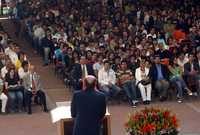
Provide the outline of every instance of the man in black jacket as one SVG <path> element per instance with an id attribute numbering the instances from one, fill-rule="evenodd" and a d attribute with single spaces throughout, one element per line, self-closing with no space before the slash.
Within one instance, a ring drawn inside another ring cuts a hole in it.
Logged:
<path id="1" fill-rule="evenodd" d="M 73 135 L 100 135 L 101 124 L 106 112 L 106 99 L 104 94 L 95 89 L 96 79 L 94 76 L 87 76 L 85 80 L 84 79 L 86 88 L 81 91 L 75 92 L 72 99 L 71 108 L 71 116 L 76 119 L 74 121 Z"/>
<path id="2" fill-rule="evenodd" d="M 88 75 L 94 75 L 94 72 L 92 64 L 90 64 L 88 63 L 86 58 L 85 56 L 81 56 L 80 61 L 79 63 L 75 63 L 74 66 L 72 70 L 72 86 L 74 90 L 79 90 L 81 89 L 82 79 L 86 77 Z"/>
<path id="3" fill-rule="evenodd" d="M 42 44 L 44 56 L 44 66 L 47 66 L 49 63 L 49 57 L 51 53 L 52 51 L 53 53 L 54 48 L 54 44 L 52 40 L 51 34 L 47 32 L 46 38 L 45 36 L 42 40 Z"/>
<path id="4" fill-rule="evenodd" d="M 193 94 L 193 95 L 197 95 L 198 83 L 198 75 L 200 72 L 200 68 L 198 64 L 195 60 L 194 58 L 194 54 L 190 53 L 192 54 L 189 54 L 189 60 L 188 62 L 184 64 L 184 75 L 187 83 L 190 89 L 191 87 Z"/>
<path id="5" fill-rule="evenodd" d="M 158 92 L 160 96 L 160 101 L 162 101 L 166 100 L 167 96 L 167 94 L 169 86 L 169 81 L 168 83 L 169 77 L 169 73 L 168 69 L 165 65 L 161 64 L 160 58 L 157 54 L 155 57 L 154 64 L 150 69 L 150 76 L 152 80 L 154 86 Z M 157 93 L 154 94 L 158 95 Z"/>

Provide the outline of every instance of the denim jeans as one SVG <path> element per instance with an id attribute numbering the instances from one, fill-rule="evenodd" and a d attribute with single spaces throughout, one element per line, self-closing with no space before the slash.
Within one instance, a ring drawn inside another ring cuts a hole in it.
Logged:
<path id="1" fill-rule="evenodd" d="M 110 98 L 116 95 L 120 90 L 121 89 L 117 86 L 113 84 L 111 86 L 107 85 L 104 85 L 100 86 L 100 90 L 105 94 L 107 98 Z"/>
<path id="2" fill-rule="evenodd" d="M 49 64 L 49 61 L 50 49 L 49 47 L 44 47 L 44 64 Z"/>
<path id="3" fill-rule="evenodd" d="M 137 97 L 136 92 L 136 90 L 135 81 L 133 80 L 129 81 L 126 81 L 122 86 L 123 90 L 127 93 L 126 94 L 130 100 L 134 100 L 135 101 Z"/>
<path id="4" fill-rule="evenodd" d="M 182 98 L 183 94 L 183 90 L 187 88 L 186 84 L 182 78 L 177 76 L 177 77 L 172 78 L 170 81 L 172 84 L 175 84 L 178 91 L 178 97 L 181 98 Z"/>
<path id="5" fill-rule="evenodd" d="M 155 87 L 158 91 L 161 97 L 167 97 L 167 93 L 169 86 L 169 82 L 165 80 L 157 80 L 155 83 Z"/>
<path id="6" fill-rule="evenodd" d="M 18 109 L 22 109 L 23 99 L 23 93 L 20 91 L 9 91 L 8 94 L 10 98 L 10 108 L 12 111 L 16 111 Z"/>

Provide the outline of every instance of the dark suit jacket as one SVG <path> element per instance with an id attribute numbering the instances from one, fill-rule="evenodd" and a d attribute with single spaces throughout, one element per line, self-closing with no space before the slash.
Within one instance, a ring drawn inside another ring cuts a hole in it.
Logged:
<path id="1" fill-rule="evenodd" d="M 99 134 L 101 123 L 103 119 L 106 112 L 106 101 L 105 96 L 103 93 L 93 90 L 87 90 L 83 91 L 75 92 L 73 98 L 72 97 L 71 110 L 71 115 L 74 119 L 75 118 L 74 124 L 73 135 L 99 135 Z"/>
<path id="2" fill-rule="evenodd" d="M 78 80 L 82 78 L 82 69 L 81 64 L 77 63 L 76 64 L 75 63 L 72 71 L 72 75 L 73 79 Z M 92 64 L 86 64 L 87 71 L 88 75 L 94 75 L 94 72 Z"/>
<path id="3" fill-rule="evenodd" d="M 165 50 L 163 51 L 159 50 L 158 51 L 157 50 L 155 54 L 159 55 L 161 59 L 168 58 L 170 59 L 173 55 L 169 52 L 171 51 Z"/>
<path id="4" fill-rule="evenodd" d="M 45 36 L 42 40 L 42 47 L 48 47 L 52 49 L 54 48 L 54 43 L 46 37 Z"/>
<path id="5" fill-rule="evenodd" d="M 157 70 L 156 65 L 153 65 L 150 69 L 150 73 L 149 71 L 150 75 L 150 77 L 154 83 L 156 81 L 158 80 L 157 76 L 158 78 L 158 74 Z M 164 65 L 161 64 L 161 69 L 163 76 L 165 80 L 169 80 L 169 72 L 168 68 Z"/>
<path id="6" fill-rule="evenodd" d="M 189 75 L 189 72 L 191 72 L 191 65 L 188 61 L 185 65 L 184 63 L 184 75 L 187 75 L 185 76 Z M 193 62 L 194 70 L 198 72 L 199 73 L 200 72 L 200 68 L 197 62 Z"/>

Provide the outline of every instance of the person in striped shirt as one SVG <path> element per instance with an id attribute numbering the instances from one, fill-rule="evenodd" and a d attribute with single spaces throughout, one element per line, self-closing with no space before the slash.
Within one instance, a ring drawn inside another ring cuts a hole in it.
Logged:
<path id="1" fill-rule="evenodd" d="M 130 102 L 133 107 L 136 107 L 138 101 L 137 100 L 136 91 L 135 80 L 133 75 L 130 69 L 127 68 L 127 62 L 123 60 L 121 63 L 120 69 L 118 70 L 116 76 L 117 74 L 117 82 L 120 87 L 124 90 Z"/>

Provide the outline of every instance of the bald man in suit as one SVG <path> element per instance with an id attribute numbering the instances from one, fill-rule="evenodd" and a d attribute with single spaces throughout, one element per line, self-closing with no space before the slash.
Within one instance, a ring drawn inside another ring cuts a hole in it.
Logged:
<path id="1" fill-rule="evenodd" d="M 84 90 L 78 91 L 74 93 L 71 105 L 71 115 L 75 120 L 74 124 L 73 135 L 100 135 L 101 124 L 106 112 L 106 99 L 104 94 L 100 92 L 95 89 L 96 78 L 93 76 L 86 77 L 85 84 L 86 88 Z"/>

